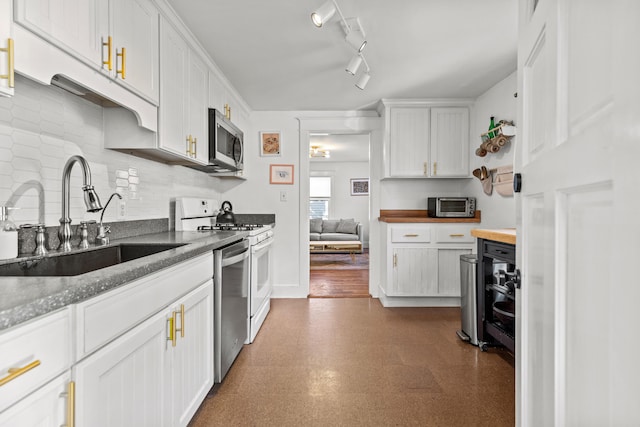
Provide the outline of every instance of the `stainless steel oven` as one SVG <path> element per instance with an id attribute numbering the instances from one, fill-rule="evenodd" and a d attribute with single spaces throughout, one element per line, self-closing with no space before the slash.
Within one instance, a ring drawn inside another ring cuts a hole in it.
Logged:
<path id="1" fill-rule="evenodd" d="M 247 339 L 248 305 L 250 255 L 248 239 L 214 251 L 214 315 L 215 319 L 214 330 L 214 383 L 221 383 Z"/>

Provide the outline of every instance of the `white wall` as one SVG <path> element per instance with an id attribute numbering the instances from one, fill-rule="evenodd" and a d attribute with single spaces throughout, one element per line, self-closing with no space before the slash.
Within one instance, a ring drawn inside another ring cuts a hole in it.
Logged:
<path id="1" fill-rule="evenodd" d="M 517 100 L 514 95 L 517 91 L 517 77 L 515 72 L 491 88 L 477 99 L 472 111 L 471 126 L 470 162 L 471 170 L 484 166 L 489 169 L 513 164 L 514 158 L 515 146 L 518 142 L 518 136 L 513 137 L 497 154 L 488 153 L 485 157 L 480 157 L 474 154 L 481 142 L 480 134 L 487 131 L 491 115 L 497 120 L 513 120 L 516 126 Z M 482 211 L 482 228 L 510 228 L 515 227 L 515 202 L 514 197 L 506 197 L 499 195 L 495 190 L 490 197 L 484 193 L 479 180 L 475 178 L 465 182 L 463 188 L 463 194 L 477 198 L 477 208 Z"/>
<path id="2" fill-rule="evenodd" d="M 332 176 L 332 193 L 330 209 L 331 211 L 331 219 L 341 219 L 352 218 L 363 224 L 363 246 L 368 248 L 369 224 L 369 196 L 352 196 L 350 186 L 352 178 L 369 178 L 369 162 L 322 162 L 310 162 L 310 169 L 312 174 L 318 173 L 322 176 Z"/>
<path id="3" fill-rule="evenodd" d="M 17 224 L 43 222 L 48 226 L 58 226 L 61 215 L 61 194 L 62 170 L 68 158 L 73 155 L 82 155 L 88 160 L 92 174 L 92 183 L 104 204 L 116 188 L 116 170 L 137 169 L 139 180 L 136 199 L 132 199 L 129 193 L 125 191 L 126 215 L 118 219 L 116 206 L 109 206 L 104 216 L 105 221 L 159 218 L 170 218 L 170 199 L 178 196 L 219 197 L 213 186 L 218 180 L 200 172 L 180 166 L 171 166 L 143 159 L 103 148 L 103 108 L 53 86 L 44 86 L 17 75 L 14 98 L 0 98 L 0 205 L 8 204 L 20 208 L 11 214 Z M 70 215 L 75 225 L 81 220 L 99 220 L 99 214 L 87 213 L 84 207 L 80 167 L 76 164 L 72 170 Z"/>

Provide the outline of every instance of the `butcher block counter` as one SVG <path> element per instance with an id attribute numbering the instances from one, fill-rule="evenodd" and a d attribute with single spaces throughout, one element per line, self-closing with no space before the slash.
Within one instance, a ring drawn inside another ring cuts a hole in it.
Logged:
<path id="1" fill-rule="evenodd" d="M 379 221 L 389 223 L 481 223 L 481 211 L 477 210 L 474 217 L 468 218 L 438 218 L 428 217 L 428 210 L 380 210 Z"/>
<path id="2" fill-rule="evenodd" d="M 504 229 L 471 229 L 471 235 L 478 238 L 516 245 L 516 228 L 506 228 Z"/>

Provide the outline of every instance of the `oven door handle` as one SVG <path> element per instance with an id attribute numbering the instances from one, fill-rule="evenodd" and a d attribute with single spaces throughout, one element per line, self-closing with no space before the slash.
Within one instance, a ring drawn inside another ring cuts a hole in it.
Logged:
<path id="1" fill-rule="evenodd" d="M 249 257 L 250 254 L 248 248 L 247 248 L 239 254 L 226 258 L 222 257 L 222 267 L 224 267 L 235 264 Z"/>
<path id="2" fill-rule="evenodd" d="M 273 244 L 273 240 L 274 239 L 270 238 L 259 244 L 252 247 L 251 250 L 254 254 L 267 248 Z"/>

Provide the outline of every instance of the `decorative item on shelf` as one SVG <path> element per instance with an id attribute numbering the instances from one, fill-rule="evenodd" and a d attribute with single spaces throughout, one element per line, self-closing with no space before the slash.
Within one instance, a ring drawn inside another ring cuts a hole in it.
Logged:
<path id="1" fill-rule="evenodd" d="M 478 157 L 484 157 L 488 153 L 497 153 L 501 148 L 505 146 L 516 133 L 516 128 L 513 123 L 513 121 L 509 121 L 503 120 L 499 121 L 497 126 L 494 125 L 494 117 L 491 118 L 491 123 L 487 132 L 481 134 L 482 143 L 475 153 Z"/>

